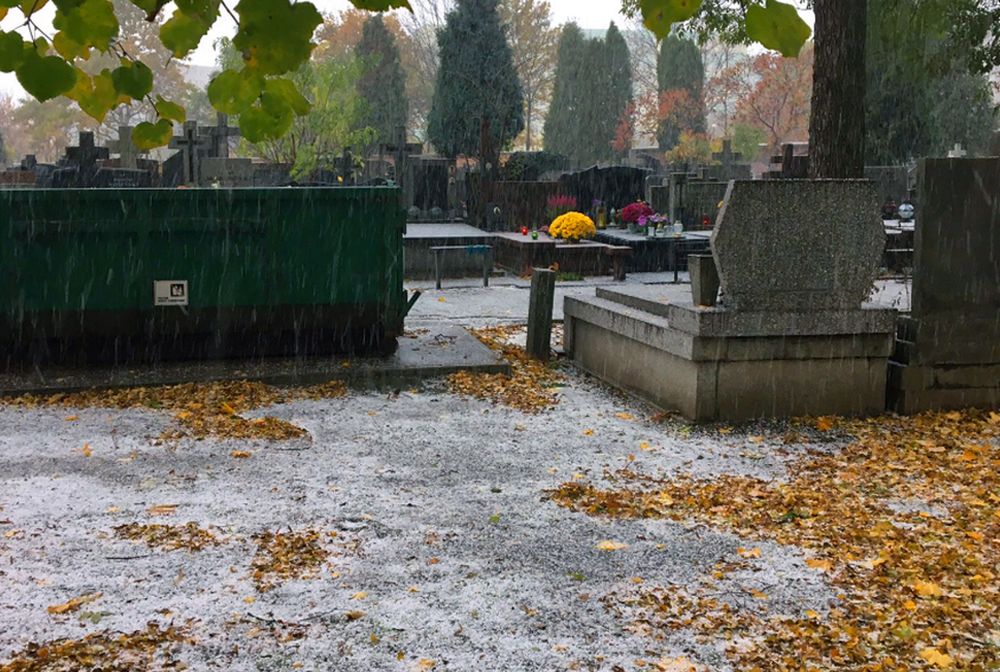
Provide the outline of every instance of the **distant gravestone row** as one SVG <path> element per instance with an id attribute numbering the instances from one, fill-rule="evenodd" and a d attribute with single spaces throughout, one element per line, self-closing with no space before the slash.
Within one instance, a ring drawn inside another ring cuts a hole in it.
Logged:
<path id="1" fill-rule="evenodd" d="M 26 155 L 18 166 L 0 172 L 0 187 L 83 188 L 102 188 L 191 187 L 237 187 L 285 185 L 291 182 L 290 166 L 280 164 L 257 164 L 248 159 L 229 157 L 229 139 L 239 136 L 239 130 L 229 126 L 226 115 L 219 114 L 216 126 L 201 126 L 195 121 L 188 121 L 183 126 L 181 134 L 172 138 L 168 147 L 178 151 L 161 163 L 145 156 L 132 140 L 132 126 L 119 126 L 118 139 L 98 147 L 93 132 L 80 132 L 77 145 L 67 147 L 56 164 L 40 164 L 34 155 Z"/>

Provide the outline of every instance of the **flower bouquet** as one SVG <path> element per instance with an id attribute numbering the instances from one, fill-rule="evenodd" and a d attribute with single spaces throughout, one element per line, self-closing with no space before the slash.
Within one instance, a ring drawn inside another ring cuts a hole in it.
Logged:
<path id="1" fill-rule="evenodd" d="M 590 238 L 596 235 L 596 226 L 591 218 L 582 213 L 573 211 L 557 217 L 550 225 L 548 229 L 549 235 L 555 238 L 576 242 L 584 238 Z"/>
<path id="2" fill-rule="evenodd" d="M 655 213 L 649 205 L 641 201 L 626 205 L 621 211 L 621 218 L 623 222 L 627 224 L 630 232 L 634 233 L 638 231 L 638 226 L 640 218 L 653 216 Z"/>

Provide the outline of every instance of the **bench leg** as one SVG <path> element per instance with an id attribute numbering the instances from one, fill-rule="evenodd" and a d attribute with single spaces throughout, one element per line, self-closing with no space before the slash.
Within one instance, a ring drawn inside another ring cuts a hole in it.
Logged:
<path id="1" fill-rule="evenodd" d="M 626 275 L 624 258 L 619 256 L 613 257 L 613 273 L 615 281 L 624 282 L 626 279 Z"/>
<path id="2" fill-rule="evenodd" d="M 435 249 L 434 254 L 434 265 L 436 285 L 436 290 L 441 290 L 442 286 L 441 279 L 440 256 L 440 251 Z"/>
<path id="3" fill-rule="evenodd" d="M 489 278 L 492 271 L 492 255 L 491 251 L 488 251 L 483 254 L 483 287 L 489 287 Z"/>

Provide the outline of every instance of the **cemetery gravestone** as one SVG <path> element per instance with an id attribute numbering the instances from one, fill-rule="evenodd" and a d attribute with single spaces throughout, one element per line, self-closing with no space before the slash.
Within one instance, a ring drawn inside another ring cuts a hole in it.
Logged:
<path id="1" fill-rule="evenodd" d="M 201 150 L 210 146 L 211 141 L 199 133 L 197 121 L 186 121 L 183 128 L 183 135 L 173 137 L 170 141 L 169 148 L 180 150 L 175 156 L 179 156 L 181 183 L 192 186 L 198 186 L 201 181 L 200 168 Z"/>
<path id="2" fill-rule="evenodd" d="M 896 311 L 861 307 L 878 270 L 886 233 L 877 217 L 878 198 L 871 182 L 856 180 L 732 181 L 712 236 L 712 249 L 723 288 L 723 300 L 713 307 L 660 299 L 655 288 L 597 289 L 596 296 L 565 298 L 566 349 L 580 365 L 603 379 L 694 420 L 740 421 L 759 417 L 838 414 L 865 415 L 884 411 L 887 363 L 893 344 Z"/>
<path id="3" fill-rule="evenodd" d="M 108 146 L 109 150 L 119 155 L 119 168 L 134 169 L 138 168 L 138 160 L 141 153 L 132 140 L 132 127 L 127 125 L 123 125 L 118 127 L 118 140 L 110 142 Z"/>
<path id="4" fill-rule="evenodd" d="M 85 188 L 93 185 L 93 181 L 99 167 L 99 161 L 109 159 L 109 148 L 96 146 L 93 132 L 80 132 L 78 145 L 66 148 L 64 159 L 60 163 L 60 167 L 54 171 L 52 178 L 52 187 L 57 188 Z"/>
<path id="5" fill-rule="evenodd" d="M 890 404 L 898 411 L 907 413 L 974 406 L 994 408 L 1000 406 L 1000 208 L 1000 158 L 977 159 L 925 159 L 920 162 L 919 173 L 921 211 L 915 234 L 912 310 L 909 317 L 901 320 L 890 384 Z"/>
<path id="6" fill-rule="evenodd" d="M 228 115 L 221 113 L 217 113 L 217 125 L 212 127 L 203 127 L 199 129 L 199 132 L 208 139 L 208 156 L 213 158 L 224 159 L 229 159 L 229 138 L 234 137 L 240 137 L 240 129 L 228 126 Z"/>

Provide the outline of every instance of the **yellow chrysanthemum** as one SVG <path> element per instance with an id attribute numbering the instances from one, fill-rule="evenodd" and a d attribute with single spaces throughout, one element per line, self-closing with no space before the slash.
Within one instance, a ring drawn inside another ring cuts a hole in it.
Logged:
<path id="1" fill-rule="evenodd" d="M 584 238 L 589 238 L 596 235 L 596 228 L 592 219 L 580 212 L 568 212 L 555 219 L 549 226 L 549 232 L 552 237 L 557 238 L 578 240 Z"/>

